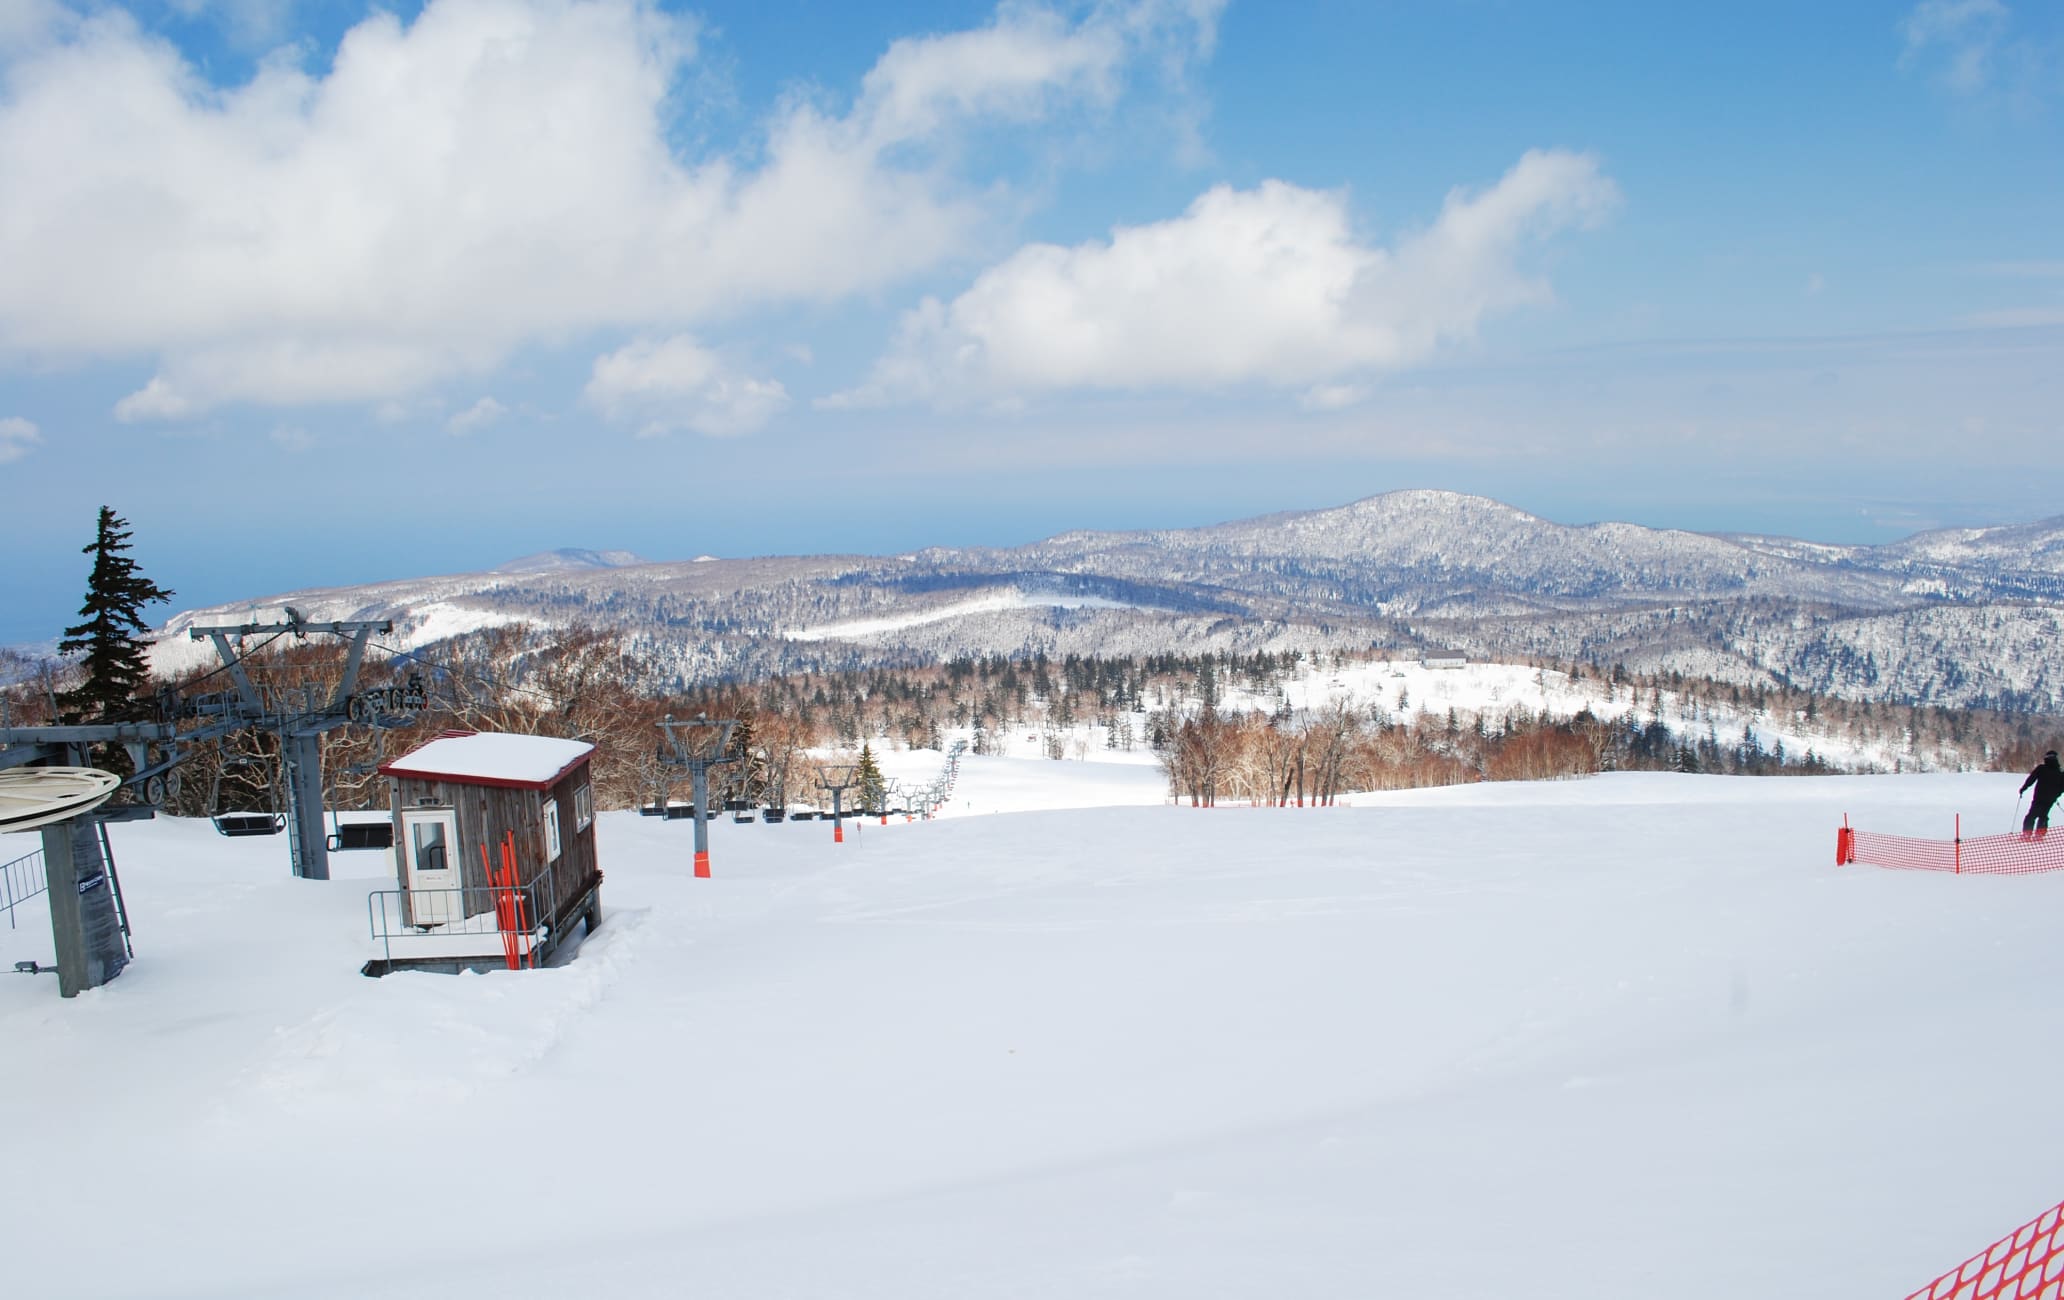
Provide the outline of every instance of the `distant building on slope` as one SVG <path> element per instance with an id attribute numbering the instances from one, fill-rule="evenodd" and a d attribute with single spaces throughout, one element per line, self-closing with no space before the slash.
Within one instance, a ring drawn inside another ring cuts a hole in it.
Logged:
<path id="1" fill-rule="evenodd" d="M 1430 669 L 1456 669 L 1467 665 L 1468 657 L 1464 651 L 1449 649 L 1428 651 L 1420 660 L 1421 666 Z"/>

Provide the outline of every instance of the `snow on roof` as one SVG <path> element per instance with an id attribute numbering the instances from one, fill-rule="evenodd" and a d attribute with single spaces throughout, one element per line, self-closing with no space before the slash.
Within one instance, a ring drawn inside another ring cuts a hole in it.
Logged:
<path id="1" fill-rule="evenodd" d="M 516 734 L 482 733 L 442 736 L 380 767 L 383 775 L 425 777 L 545 789 L 593 753 L 595 746 L 583 741 Z"/>

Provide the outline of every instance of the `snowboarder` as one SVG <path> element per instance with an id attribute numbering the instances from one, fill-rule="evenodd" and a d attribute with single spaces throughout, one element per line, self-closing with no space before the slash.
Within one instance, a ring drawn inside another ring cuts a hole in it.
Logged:
<path id="1" fill-rule="evenodd" d="M 2060 767 L 2057 751 L 2047 751 L 2042 763 L 2032 769 L 2020 790 L 2026 793 L 2032 785 L 2034 793 L 2022 827 L 2023 838 L 2041 839 L 2046 835 L 2051 808 L 2064 792 L 2064 767 Z"/>

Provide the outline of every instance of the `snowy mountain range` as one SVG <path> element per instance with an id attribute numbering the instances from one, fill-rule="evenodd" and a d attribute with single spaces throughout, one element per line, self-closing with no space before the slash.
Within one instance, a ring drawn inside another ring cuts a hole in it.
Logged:
<path id="1" fill-rule="evenodd" d="M 606 629 L 666 679 L 683 683 L 977 653 L 1124 654 L 1333 646 L 1410 651 L 1448 645 L 1480 657 L 1576 660 L 1753 682 L 1776 681 L 1853 698 L 2042 711 L 2064 710 L 2064 678 L 2046 660 L 2064 632 L 2064 518 L 1991 528 L 1936 530 L 1877 547 L 1653 529 L 1620 522 L 1565 526 L 1482 497 L 1419 489 L 1389 493 L 1344 506 L 1178 530 L 1067 533 L 1017 548 L 929 548 L 900 556 L 710 558 L 655 564 L 625 552 L 554 551 L 479 573 L 300 591 L 180 614 L 168 623 L 158 662 L 169 669 L 201 658 L 183 635 L 187 625 L 271 616 L 290 601 L 313 619 L 392 618 L 406 647 L 513 622 Z"/>

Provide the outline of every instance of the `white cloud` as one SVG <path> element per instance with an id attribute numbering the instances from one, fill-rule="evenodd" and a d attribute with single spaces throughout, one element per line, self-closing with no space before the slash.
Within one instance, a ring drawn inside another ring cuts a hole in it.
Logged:
<path id="1" fill-rule="evenodd" d="M 1084 96 L 1106 102 L 1115 95 L 1117 71 L 1126 54 L 1122 33 L 1104 24 L 1074 29 L 1056 12 L 1031 10 L 1000 17 L 996 24 L 980 30 L 895 41 L 863 82 L 861 117 L 871 140 L 883 145 L 932 133 L 943 120 L 970 115 L 988 115 L 1020 120 L 1039 116 L 1051 98 Z"/>
<path id="2" fill-rule="evenodd" d="M 0 0 L 0 57 L 42 45 L 55 37 L 68 23 L 69 14 L 54 0 Z"/>
<path id="3" fill-rule="evenodd" d="M 161 377 L 154 377 L 140 390 L 125 397 L 115 404 L 114 413 L 117 419 L 125 423 L 140 420 L 172 420 L 183 419 L 194 413 L 193 405 Z"/>
<path id="4" fill-rule="evenodd" d="M 469 408 L 450 417 L 446 423 L 447 431 L 453 435 L 465 436 L 491 426 L 507 413 L 507 408 L 491 396 L 483 396 Z"/>
<path id="5" fill-rule="evenodd" d="M 791 404 L 783 384 L 743 375 L 688 335 L 656 340 L 640 340 L 596 359 L 583 396 L 610 420 L 637 424 L 639 436 L 650 437 L 685 429 L 715 436 L 730 436 L 753 432 Z"/>
<path id="6" fill-rule="evenodd" d="M 1368 385 L 1354 384 L 1322 384 L 1310 388 L 1299 397 L 1299 406 L 1305 410 L 1323 412 L 1341 410 L 1360 404 L 1371 395 L 1372 390 Z"/>
<path id="7" fill-rule="evenodd" d="M 293 425 L 279 425 L 270 430 L 269 439 L 284 450 L 294 453 L 303 453 L 313 450 L 317 442 L 313 434 L 305 428 Z"/>
<path id="8" fill-rule="evenodd" d="M 0 120 L 0 358 L 155 357 L 157 374 L 118 408 L 123 419 L 183 419 L 219 403 L 381 402 L 456 376 L 487 374 L 516 347 L 592 329 L 670 329 L 763 302 L 829 299 L 876 289 L 970 249 L 985 229 L 996 200 L 955 178 L 948 145 L 971 120 L 1037 121 L 1066 104 L 1109 104 L 1130 61 L 1208 45 L 1216 4 L 1108 3 L 1072 24 L 1035 5 L 1008 5 L 986 28 L 894 43 L 842 114 L 797 97 L 767 120 L 750 156 L 683 157 L 669 146 L 671 96 L 696 53 L 696 26 L 641 0 L 431 0 L 412 21 L 377 12 L 344 35 L 326 71 L 304 71 L 294 50 L 268 57 L 248 84 L 221 89 L 119 9 L 98 10 L 7 60 Z M 0 0 L 11 16 L 32 0 Z"/>
<path id="9" fill-rule="evenodd" d="M 1945 84 L 1959 93 L 1974 93 L 1985 88 L 1990 78 L 1995 55 L 2011 13 L 2002 0 L 1922 0 L 1899 25 L 1905 43 L 1899 65 L 1908 68 L 1937 53 L 1945 60 L 1940 74 Z"/>
<path id="10" fill-rule="evenodd" d="M 279 406 L 365 399 L 385 393 L 412 392 L 447 374 L 476 373 L 490 369 L 499 354 L 454 336 L 437 338 L 375 337 L 369 331 L 363 338 L 252 338 L 206 344 L 172 352 L 144 388 L 118 402 L 114 413 L 123 421 L 188 419 L 216 404 L 237 401 Z"/>
<path id="11" fill-rule="evenodd" d="M 1110 239 L 1073 246 L 1030 245 L 983 273 L 951 304 L 929 298 L 904 317 L 896 344 L 861 388 L 826 401 L 835 407 L 921 399 L 950 403 L 1062 389 L 1218 388 L 1238 384 L 1315 387 L 1307 401 L 1341 401 L 1354 387 L 1336 380 L 1421 363 L 1446 342 L 1467 338 L 1491 315 L 1552 297 L 1547 283 L 1520 269 L 1519 254 L 1533 240 L 1599 220 L 1617 202 L 1617 189 L 1589 155 L 1534 150 L 1483 193 L 1452 191 L 1433 225 L 1382 249 L 1357 240 L 1344 196 L 1272 181 L 1252 190 L 1212 188 L 1174 220 L 1115 230 Z"/>
<path id="12" fill-rule="evenodd" d="M 40 431 L 34 423 L 22 417 L 0 417 L 0 464 L 8 463 L 22 458 L 43 441 Z"/>

